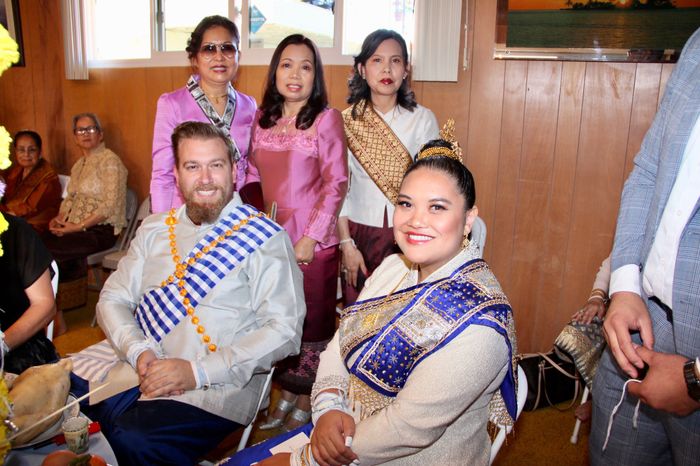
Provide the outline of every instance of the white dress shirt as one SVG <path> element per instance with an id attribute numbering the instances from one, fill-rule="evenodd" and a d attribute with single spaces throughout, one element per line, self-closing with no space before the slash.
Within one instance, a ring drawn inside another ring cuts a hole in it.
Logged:
<path id="1" fill-rule="evenodd" d="M 629 264 L 618 268 L 612 273 L 610 290 L 610 294 L 621 291 L 629 291 L 640 294 L 642 287 L 647 296 L 654 296 L 671 308 L 673 301 L 673 284 L 676 259 L 682 233 L 700 196 L 700 135 L 700 117 L 696 122 L 687 143 L 679 171 L 663 213 L 641 277 L 637 264 Z"/>
<path id="2" fill-rule="evenodd" d="M 384 213 L 386 210 L 388 221 L 388 227 L 393 225 L 392 219 L 394 210 L 394 206 L 377 186 L 349 149 L 348 152 L 348 162 L 350 178 L 348 190 L 340 216 L 346 216 L 353 222 L 374 227 L 383 227 Z M 410 112 L 397 104 L 394 109 L 384 114 L 375 108 L 376 112 L 388 125 L 414 159 L 421 146 L 431 140 L 439 137 L 439 130 L 436 118 L 430 110 L 419 105 Z"/>

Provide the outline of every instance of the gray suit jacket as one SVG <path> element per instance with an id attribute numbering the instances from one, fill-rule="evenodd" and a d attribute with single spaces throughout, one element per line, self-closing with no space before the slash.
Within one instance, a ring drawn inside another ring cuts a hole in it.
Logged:
<path id="1" fill-rule="evenodd" d="M 612 271 L 626 264 L 637 264 L 642 271 L 650 250 L 663 212 L 674 184 L 688 140 L 700 113 L 700 28 L 689 39 L 669 80 L 659 109 L 652 125 L 644 138 L 640 151 L 634 161 L 635 166 L 624 187 L 612 256 Z M 700 356 L 700 201 L 696 205 L 682 234 L 675 267 L 673 291 L 673 338 L 677 352 L 688 357 Z M 661 316 L 652 315 L 652 320 L 656 321 Z"/>

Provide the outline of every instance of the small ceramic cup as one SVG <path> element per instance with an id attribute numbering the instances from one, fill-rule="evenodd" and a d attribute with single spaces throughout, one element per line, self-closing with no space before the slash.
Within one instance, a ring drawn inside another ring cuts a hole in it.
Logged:
<path id="1" fill-rule="evenodd" d="M 88 428 L 89 422 L 86 417 L 71 417 L 64 421 L 61 427 L 69 450 L 76 454 L 82 454 L 88 450 Z"/>

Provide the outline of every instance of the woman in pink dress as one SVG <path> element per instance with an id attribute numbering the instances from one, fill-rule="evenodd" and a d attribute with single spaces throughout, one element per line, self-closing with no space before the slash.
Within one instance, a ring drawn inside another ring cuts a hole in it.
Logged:
<path id="1" fill-rule="evenodd" d="M 231 81 L 235 78 L 239 64 L 239 32 L 235 24 L 227 18 L 215 15 L 203 18 L 191 34 L 186 49 L 193 71 L 185 87 L 161 95 L 158 101 L 154 129 L 152 156 L 152 173 L 150 187 L 152 213 L 166 212 L 183 204 L 183 198 L 176 185 L 174 173 L 175 161 L 170 136 L 178 125 L 186 121 L 197 121 L 211 123 L 229 133 L 234 146 L 240 153 L 237 169 L 236 189 L 240 189 L 244 180 L 247 155 L 256 106 L 255 99 L 234 89 Z M 251 202 L 254 195 L 243 199 Z"/>
<path id="2" fill-rule="evenodd" d="M 319 355 L 335 332 L 335 311 L 339 258 L 336 222 L 347 188 L 347 169 L 346 148 L 342 117 L 338 111 L 327 107 L 328 102 L 319 52 L 311 40 L 299 34 L 287 36 L 279 45 L 273 55 L 269 69 L 263 101 L 256 117 L 246 183 L 261 182 L 265 207 L 268 212 L 276 204 L 276 219 L 287 231 L 294 245 L 297 261 L 304 275 L 304 289 L 307 308 L 300 356 L 286 360 L 278 366 L 278 379 L 283 388 L 282 399 L 261 429 L 280 427 L 291 410 L 285 427 L 292 428 L 308 422 L 310 415 L 309 397 L 319 360 Z"/>

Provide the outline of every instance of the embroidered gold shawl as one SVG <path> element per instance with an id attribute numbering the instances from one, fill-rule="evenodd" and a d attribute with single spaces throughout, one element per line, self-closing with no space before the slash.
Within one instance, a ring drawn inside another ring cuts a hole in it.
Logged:
<path id="1" fill-rule="evenodd" d="M 404 173 L 413 161 L 411 155 L 387 124 L 365 100 L 358 105 L 360 115 L 356 120 L 352 116 L 352 106 L 342 112 L 348 146 L 354 155 L 371 178 L 384 194 L 392 203 L 396 202 L 400 186 Z"/>

